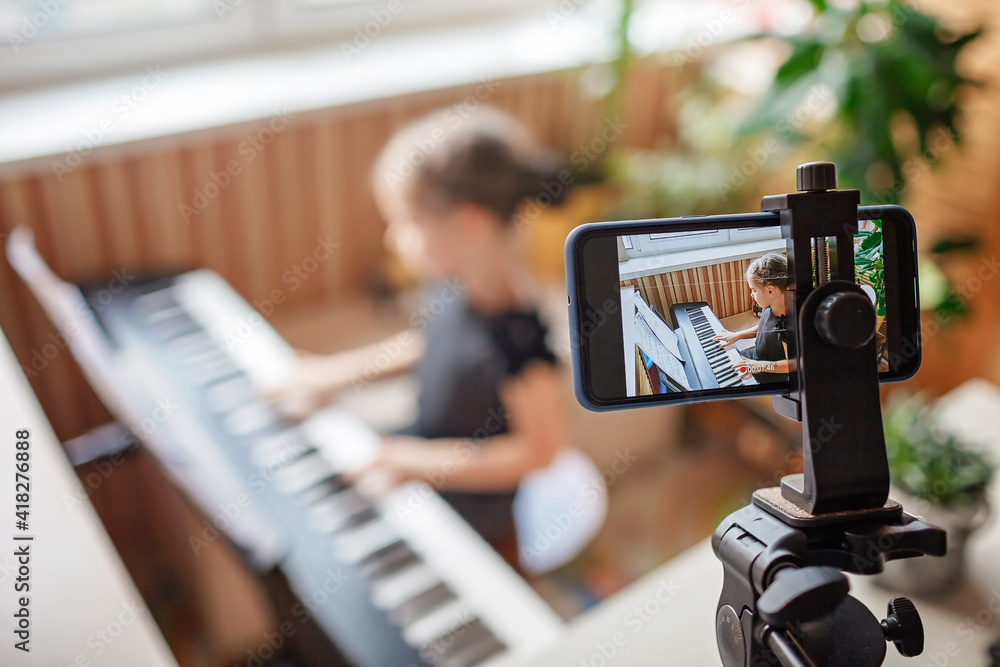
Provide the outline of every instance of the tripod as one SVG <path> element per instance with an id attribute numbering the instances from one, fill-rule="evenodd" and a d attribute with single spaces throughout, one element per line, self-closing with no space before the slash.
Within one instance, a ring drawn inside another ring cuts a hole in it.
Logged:
<path id="1" fill-rule="evenodd" d="M 880 622 L 864 605 L 850 595 L 845 573 L 876 574 L 888 560 L 946 553 L 945 532 L 906 514 L 900 504 L 888 498 L 889 475 L 879 401 L 874 307 L 855 281 L 853 238 L 858 231 L 857 207 L 861 198 L 857 190 L 836 191 L 836 166 L 829 162 L 812 162 L 797 167 L 797 193 L 764 197 L 761 210 L 778 212 L 786 244 L 791 288 L 786 294 L 788 317 L 788 357 L 794 360 L 789 395 L 773 397 L 776 412 L 802 423 L 803 474 L 784 476 L 779 487 L 761 488 L 753 494 L 752 503 L 728 516 L 712 535 L 713 549 L 724 565 L 724 582 L 716 619 L 717 642 L 724 667 L 756 667 L 760 665 L 872 667 L 883 664 L 888 640 L 905 656 L 919 655 L 923 649 L 923 627 L 914 605 L 906 598 L 891 599 L 886 618 Z"/>

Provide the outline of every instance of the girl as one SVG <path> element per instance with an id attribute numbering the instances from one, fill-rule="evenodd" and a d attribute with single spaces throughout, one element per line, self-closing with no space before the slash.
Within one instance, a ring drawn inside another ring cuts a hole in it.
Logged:
<path id="1" fill-rule="evenodd" d="M 712 339 L 720 342 L 720 347 L 728 346 L 741 339 L 755 337 L 755 347 L 745 351 L 740 362 L 732 367 L 742 375 L 750 372 L 759 383 L 771 383 L 787 381 L 790 366 L 788 361 L 785 295 L 788 284 L 788 269 L 786 257 L 780 253 L 770 252 L 755 259 L 747 269 L 746 278 L 753 299 L 762 310 L 758 324 L 737 332 L 726 331 Z"/>
<path id="2" fill-rule="evenodd" d="M 388 224 L 384 242 L 419 278 L 445 287 L 430 291 L 434 299 L 406 338 L 394 336 L 388 344 L 398 351 L 390 365 L 380 364 L 383 375 L 415 367 L 420 389 L 418 419 L 404 434 L 385 437 L 376 466 L 400 478 L 428 480 L 481 535 L 511 561 L 516 553 L 511 507 L 520 479 L 529 471 L 547 465 L 568 437 L 562 383 L 537 313 L 537 294 L 514 222 L 519 207 L 535 198 L 541 205 L 558 204 L 552 193 L 558 190 L 558 166 L 548 153 L 535 146 L 524 128 L 507 115 L 484 107 L 456 126 L 443 122 L 448 116 L 438 112 L 403 129 L 383 149 L 372 174 L 378 207 Z M 302 360 L 297 377 L 276 397 L 291 413 L 318 406 L 360 378 L 371 380 L 372 358 L 386 349 L 379 342 L 366 348 Z"/>

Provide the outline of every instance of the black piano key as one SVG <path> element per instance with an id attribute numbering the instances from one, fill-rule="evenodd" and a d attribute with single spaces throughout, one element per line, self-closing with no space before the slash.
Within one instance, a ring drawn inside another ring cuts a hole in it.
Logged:
<path id="1" fill-rule="evenodd" d="M 389 619 L 397 625 L 402 626 L 408 625 L 424 615 L 446 603 L 458 599 L 456 594 L 445 584 L 441 583 L 419 594 L 388 612 Z"/>
<path id="2" fill-rule="evenodd" d="M 325 507 L 314 503 L 313 519 L 312 526 L 322 534 L 329 536 L 335 536 L 346 531 L 349 531 L 381 518 L 380 514 L 371 506 L 337 507 Z"/>
<path id="3" fill-rule="evenodd" d="M 435 641 L 433 645 L 444 648 L 439 657 L 434 663 L 437 667 L 469 667 L 480 663 L 493 656 L 506 650 L 506 645 L 502 642 L 484 625 L 480 619 L 475 619 L 468 624 Z"/>
<path id="4" fill-rule="evenodd" d="M 402 540 L 398 540 L 367 555 L 360 561 L 359 566 L 365 576 L 372 579 L 379 579 L 408 566 L 421 562 L 419 555 L 414 551 Z"/>
<path id="5" fill-rule="evenodd" d="M 355 528 L 380 518 L 378 511 L 371 507 L 361 509 L 347 517 L 338 530 L 343 530 Z"/>
<path id="6" fill-rule="evenodd" d="M 352 490 L 345 490 L 309 505 L 309 513 L 317 516 L 322 515 L 345 518 L 365 509 L 372 507 L 371 503 L 364 497 Z"/>
<path id="7" fill-rule="evenodd" d="M 296 498 L 299 503 L 306 506 L 313 504 L 323 499 L 334 495 L 350 488 L 350 486 L 343 476 L 335 473 L 320 480 L 315 484 L 303 490 Z"/>

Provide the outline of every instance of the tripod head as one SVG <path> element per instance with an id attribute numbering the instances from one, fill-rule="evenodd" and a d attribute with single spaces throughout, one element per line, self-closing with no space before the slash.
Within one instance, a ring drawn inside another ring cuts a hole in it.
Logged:
<path id="1" fill-rule="evenodd" d="M 773 397 L 776 412 L 802 422 L 803 474 L 784 476 L 780 486 L 756 490 L 751 504 L 726 517 L 713 536 L 713 549 L 724 565 L 724 585 L 717 612 L 717 642 L 725 667 L 755 667 L 760 664 L 881 666 L 889 640 L 905 656 L 917 656 L 923 649 L 923 629 L 915 607 L 905 597 L 890 600 L 886 619 L 879 622 L 865 606 L 849 595 L 849 583 L 844 573 L 875 574 L 891 559 L 945 554 L 945 532 L 906 514 L 900 504 L 888 498 L 889 475 L 879 399 L 874 307 L 855 281 L 854 236 L 858 231 L 858 190 L 836 190 L 836 166 L 830 162 L 812 162 L 797 167 L 797 193 L 764 197 L 761 210 L 778 212 L 787 246 L 790 289 L 785 293 L 788 316 L 788 358 L 795 361 L 788 395 Z"/>

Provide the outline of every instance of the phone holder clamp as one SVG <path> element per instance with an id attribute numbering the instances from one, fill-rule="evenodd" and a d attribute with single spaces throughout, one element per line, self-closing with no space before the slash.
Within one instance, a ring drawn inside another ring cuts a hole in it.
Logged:
<path id="1" fill-rule="evenodd" d="M 874 307 L 855 281 L 854 237 L 859 231 L 857 211 L 861 196 L 857 190 L 838 190 L 835 164 L 814 161 L 797 167 L 797 193 L 763 197 L 761 210 L 778 212 L 787 248 L 790 287 L 786 292 L 788 355 L 793 362 L 789 395 L 773 398 L 776 412 L 802 422 L 803 474 L 784 476 L 780 486 L 756 490 L 751 504 L 730 515 L 716 530 L 711 542 L 724 567 L 723 591 L 717 610 L 717 640 L 724 667 L 750 667 L 764 664 L 877 666 L 884 660 L 887 640 L 893 642 L 902 655 L 919 655 L 924 644 L 918 612 L 905 597 L 890 600 L 886 619 L 879 622 L 864 605 L 850 595 L 846 573 L 877 574 L 888 560 L 926 555 L 945 555 L 945 532 L 904 512 L 900 504 L 888 498 L 889 476 L 879 398 Z"/>

